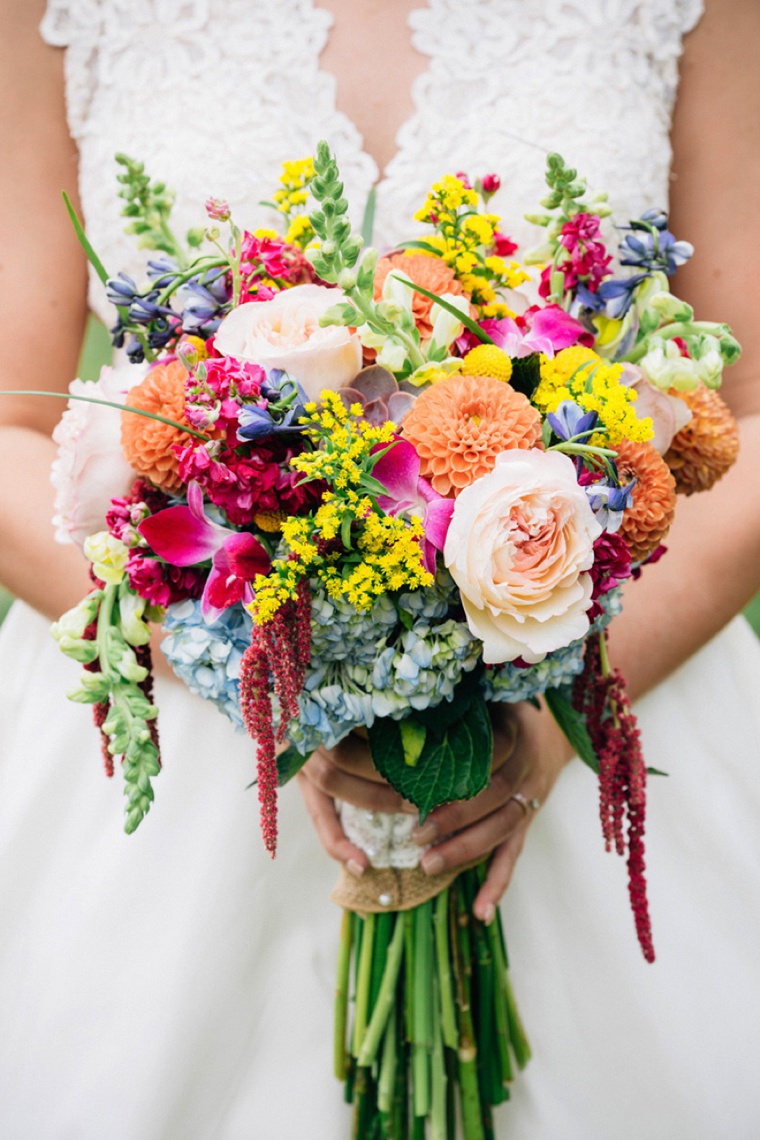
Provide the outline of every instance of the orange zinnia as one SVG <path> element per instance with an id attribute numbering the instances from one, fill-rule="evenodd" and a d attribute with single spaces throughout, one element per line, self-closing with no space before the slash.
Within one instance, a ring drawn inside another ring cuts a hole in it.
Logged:
<path id="1" fill-rule="evenodd" d="M 633 504 L 625 510 L 619 533 L 629 545 L 633 562 L 641 562 L 658 547 L 667 534 L 673 519 L 676 503 L 675 481 L 666 463 L 651 443 L 623 440 L 615 446 L 618 456 L 616 463 L 623 486 L 636 478 L 636 483 L 632 491 Z"/>
<path id="2" fill-rule="evenodd" d="M 178 473 L 179 461 L 173 450 L 175 444 L 187 445 L 193 438 L 177 428 L 148 417 L 122 412 L 122 446 L 125 456 L 134 469 L 164 491 L 171 492 L 183 486 Z M 176 360 L 168 364 L 154 366 L 144 380 L 129 391 L 126 401 L 130 406 L 162 415 L 181 423 L 184 419 L 186 369 Z"/>
<path id="3" fill-rule="evenodd" d="M 379 260 L 376 268 L 374 282 L 374 296 L 376 301 L 382 297 L 383 285 L 389 273 L 394 270 L 399 270 L 406 274 L 412 281 L 437 295 L 448 293 L 456 295 L 464 295 L 464 290 L 451 269 L 438 257 L 421 254 L 407 255 L 403 253 L 395 253 Z M 412 298 L 412 309 L 417 329 L 424 340 L 432 335 L 432 324 L 429 317 L 434 301 L 415 291 Z"/>
<path id="4" fill-rule="evenodd" d="M 403 421 L 403 434 L 413 444 L 421 461 L 421 473 L 442 496 L 453 495 L 493 469 L 497 455 L 505 450 L 517 448 L 524 450 L 539 445 L 541 438 L 541 417 L 528 399 L 505 382 L 494 378 L 454 375 L 436 383 L 419 397 Z"/>

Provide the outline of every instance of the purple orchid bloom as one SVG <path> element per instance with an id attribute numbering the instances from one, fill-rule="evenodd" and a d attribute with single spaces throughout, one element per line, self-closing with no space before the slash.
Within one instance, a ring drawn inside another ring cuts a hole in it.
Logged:
<path id="1" fill-rule="evenodd" d="M 413 445 L 406 440 L 400 439 L 376 462 L 372 472 L 373 477 L 385 487 L 389 494 L 377 496 L 378 506 L 388 515 L 410 517 L 414 515 L 421 518 L 424 531 L 423 547 L 423 560 L 426 570 L 434 576 L 436 568 L 436 551 L 442 551 L 454 508 L 454 500 L 441 497 L 432 487 L 428 481 L 420 476 L 420 460 Z"/>
<path id="2" fill-rule="evenodd" d="M 202 611 L 207 621 L 214 621 L 223 610 L 239 602 L 252 600 L 253 594 L 251 583 L 258 574 L 268 574 L 272 561 L 261 543 L 251 533 L 234 531 L 210 520 L 203 511 L 203 491 L 197 482 L 190 482 L 187 490 L 188 504 L 167 508 L 143 520 L 137 529 L 157 555 L 171 565 L 185 567 L 212 560 L 212 567 L 202 595 Z"/>

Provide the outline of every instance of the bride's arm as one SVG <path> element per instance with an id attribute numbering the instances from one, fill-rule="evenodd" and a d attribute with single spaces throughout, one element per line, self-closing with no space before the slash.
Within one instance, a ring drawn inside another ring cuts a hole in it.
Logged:
<path id="1" fill-rule="evenodd" d="M 740 421 L 741 449 L 737 464 L 711 492 L 679 500 L 676 522 L 667 540 L 669 554 L 626 588 L 624 610 L 610 628 L 611 655 L 627 679 L 634 699 L 656 685 L 717 633 L 760 588 L 760 383 L 756 374 L 760 357 L 757 252 L 760 247 L 760 91 L 755 57 L 760 38 L 760 9 L 755 0 L 708 0 L 704 17 L 686 40 L 672 135 L 674 153 L 670 228 L 697 248 L 692 262 L 676 276 L 675 291 L 694 306 L 698 316 L 729 322 L 744 348 L 741 361 L 725 372 L 723 394 Z M 531 819 L 508 797 L 517 790 L 544 801 L 571 751 L 547 713 L 519 707 L 521 734 L 516 755 L 495 776 L 489 789 L 473 801 L 445 806 L 432 813 L 422 837 L 435 843 L 436 837 L 457 834 L 432 846 L 422 864 L 432 873 L 495 850 L 488 878 L 477 900 L 475 913 L 487 919 L 507 886 Z M 319 818 L 322 838 L 331 854 L 361 867 L 367 861 L 343 836 L 325 792 L 370 804 L 372 792 L 358 775 L 341 772 L 323 755 L 307 768 L 302 783 L 311 812 Z"/>
<path id="2" fill-rule="evenodd" d="M 7 389 L 46 389 L 65 391 L 76 370 L 86 315 L 86 264 L 62 204 L 61 191 L 65 188 L 76 203 L 77 185 L 77 153 L 66 126 L 62 52 L 43 44 L 38 29 L 45 3 L 0 0 L 0 155 L 0 208 L 2 241 L 0 253 L 0 388 Z M 0 396 L 0 583 L 51 617 L 56 617 L 80 598 L 87 588 L 86 562 L 77 548 L 58 545 L 52 535 L 53 493 L 48 474 L 55 451 L 50 434 L 64 407 L 61 400 Z"/>

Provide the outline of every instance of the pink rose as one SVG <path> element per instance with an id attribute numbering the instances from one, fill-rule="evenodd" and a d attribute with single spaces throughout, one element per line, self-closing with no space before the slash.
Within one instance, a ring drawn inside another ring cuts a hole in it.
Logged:
<path id="1" fill-rule="evenodd" d="M 51 469 L 51 481 L 56 491 L 54 523 L 57 542 L 83 545 L 85 538 L 106 528 L 106 516 L 112 497 L 126 495 L 137 475 L 123 456 L 121 445 L 121 414 L 114 408 L 78 401 L 71 401 L 53 433 L 53 439 L 58 445 L 58 453 Z M 76 378 L 69 387 L 70 394 L 124 403 L 128 390 L 144 377 L 145 369 L 138 365 L 124 364 L 118 368 L 104 367 L 97 382 L 85 382 Z"/>
<path id="2" fill-rule="evenodd" d="M 223 320 L 215 336 L 215 347 L 220 353 L 257 364 L 266 369 L 282 369 L 301 384 L 310 399 L 318 400 L 322 389 L 334 390 L 349 385 L 362 366 L 362 349 L 358 336 L 345 327 L 336 325 L 321 327 L 319 321 L 322 313 L 343 299 L 342 291 L 317 285 L 301 285 L 279 292 L 270 301 L 241 304 Z"/>
<path id="3" fill-rule="evenodd" d="M 577 480 L 573 461 L 562 453 L 515 449 L 498 454 L 494 470 L 462 490 L 457 498 L 444 549 L 444 560 L 459 588 L 470 630 L 483 641 L 483 660 L 492 665 L 520 657 L 531 664 L 542 660 L 549 653 L 587 634 L 593 582 L 588 572 L 594 561 L 593 543 L 602 531 Z"/>

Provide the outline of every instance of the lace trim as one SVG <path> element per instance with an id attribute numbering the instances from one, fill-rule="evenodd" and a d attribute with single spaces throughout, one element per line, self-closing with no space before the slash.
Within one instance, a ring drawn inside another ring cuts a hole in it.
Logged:
<path id="1" fill-rule="evenodd" d="M 80 188 L 90 237 L 110 272 L 122 269 L 140 278 L 144 259 L 120 232 L 113 155 L 119 149 L 140 157 L 152 174 L 178 189 L 175 222 L 179 231 L 202 222 L 202 203 L 210 192 L 228 198 L 243 225 L 271 224 L 272 216 L 256 204 L 271 193 L 283 159 L 310 153 L 319 137 L 327 137 L 337 154 L 357 223 L 369 190 L 378 173 L 355 125 L 335 106 L 335 78 L 318 65 L 333 17 L 313 0 L 109 0 L 50 0 L 41 30 L 47 42 L 65 47 L 69 127 L 80 148 Z M 431 181 L 447 170 L 498 171 L 504 184 L 493 205 L 516 240 L 532 245 L 537 233 L 521 219 L 543 193 L 543 151 L 557 148 L 600 189 L 608 189 L 616 216 L 623 220 L 667 199 L 670 148 L 668 136 L 682 37 L 700 18 L 702 0 L 433 0 L 409 14 L 414 43 L 430 64 L 412 86 L 414 113 L 397 133 L 398 150 L 378 187 L 376 243 L 387 246 L 412 233 L 411 218 Z M 92 289 L 92 306 L 110 320 L 99 284 Z"/>

